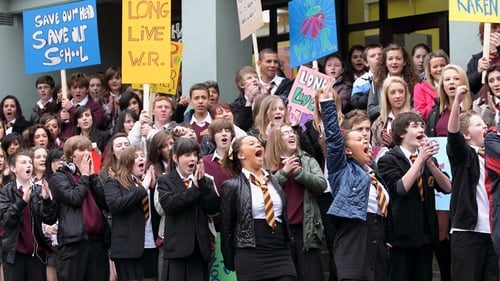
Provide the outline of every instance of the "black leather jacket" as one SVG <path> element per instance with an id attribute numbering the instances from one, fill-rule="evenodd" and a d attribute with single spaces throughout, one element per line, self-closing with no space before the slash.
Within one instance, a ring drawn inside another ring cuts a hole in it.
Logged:
<path id="1" fill-rule="evenodd" d="M 59 245 L 63 245 L 89 239 L 89 237 L 84 228 L 82 208 L 83 201 L 87 192 L 91 192 L 97 204 L 101 210 L 107 209 L 104 193 L 103 185 L 97 174 L 86 176 L 81 176 L 79 180 L 75 182 L 66 167 L 62 167 L 57 170 L 50 179 L 49 185 L 54 199 L 57 203 L 58 207 L 58 216 L 59 220 L 58 229 L 58 241 Z M 101 213 L 103 221 L 107 221 Z M 103 240 L 105 234 L 103 232 Z M 107 223 L 104 223 L 106 228 Z"/>
<path id="2" fill-rule="evenodd" d="M 4 232 L 1 240 L 3 249 L 2 256 L 5 262 L 14 263 L 21 225 L 25 208 L 27 204 L 22 198 L 21 192 L 17 189 L 16 181 L 12 181 L 0 190 L 0 223 L 4 228 Z M 33 189 L 29 203 L 33 225 L 33 235 L 39 238 L 35 244 L 35 252 L 41 251 L 42 249 L 49 250 L 50 248 L 48 241 L 44 239 L 41 226 L 42 222 L 51 225 L 55 223 L 57 219 L 56 203 L 49 198 L 45 200 L 41 197 L 41 193 L 40 186 L 36 185 Z"/>
<path id="3" fill-rule="evenodd" d="M 250 185 L 248 180 L 242 172 L 240 174 L 224 182 L 222 188 L 220 206 L 220 212 L 222 225 L 221 230 L 221 248 L 226 268 L 230 270 L 235 270 L 234 259 L 234 253 L 236 248 L 241 248 L 256 247 L 254 227 L 254 221 L 252 213 L 252 199 Z M 280 196 L 283 203 L 282 210 L 282 222 L 285 227 L 285 238 L 290 242 L 290 232 L 287 219 L 287 214 L 286 197 L 276 177 L 270 174 L 269 178 Z"/>

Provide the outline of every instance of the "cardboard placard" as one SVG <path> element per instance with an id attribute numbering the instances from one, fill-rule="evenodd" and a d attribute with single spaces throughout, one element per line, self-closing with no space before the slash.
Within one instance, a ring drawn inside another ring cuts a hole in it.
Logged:
<path id="1" fill-rule="evenodd" d="M 25 59 L 25 70 L 27 74 L 41 73 L 60 70 L 100 64 L 100 57 L 97 22 L 97 13 L 95 0 L 78 1 L 78 2 L 23 12 L 24 53 Z"/>
<path id="2" fill-rule="evenodd" d="M 142 0 L 123 0 L 122 8 L 123 12 L 122 17 L 122 81 L 125 83 L 166 83 L 169 79 L 168 74 L 170 71 L 170 54 L 171 2 L 168 0 L 146 1 Z"/>

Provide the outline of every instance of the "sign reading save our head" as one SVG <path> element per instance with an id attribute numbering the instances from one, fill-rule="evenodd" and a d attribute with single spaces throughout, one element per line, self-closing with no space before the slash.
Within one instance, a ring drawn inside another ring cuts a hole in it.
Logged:
<path id="1" fill-rule="evenodd" d="M 95 0 L 87 0 L 74 3 L 27 11 L 23 12 L 25 65 L 26 73 L 31 74 L 86 66 L 100 64 L 100 58 L 97 23 L 96 5 Z"/>

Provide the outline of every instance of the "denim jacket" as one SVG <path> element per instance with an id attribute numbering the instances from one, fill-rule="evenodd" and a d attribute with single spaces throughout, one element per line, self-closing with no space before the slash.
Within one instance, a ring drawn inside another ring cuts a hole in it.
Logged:
<path id="1" fill-rule="evenodd" d="M 323 115 L 323 121 L 325 129 L 325 137 L 327 157 L 328 180 L 332 189 L 333 202 L 330 207 L 327 213 L 336 216 L 345 218 L 366 220 L 368 201 L 370 186 L 370 177 L 361 165 L 352 159 L 348 159 L 345 154 L 345 147 L 339 126 L 338 121 L 336 108 L 333 100 L 321 101 L 321 107 Z"/>

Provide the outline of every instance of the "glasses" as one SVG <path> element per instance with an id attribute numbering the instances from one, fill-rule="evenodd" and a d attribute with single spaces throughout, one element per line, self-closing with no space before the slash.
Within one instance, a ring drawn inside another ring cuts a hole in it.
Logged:
<path id="1" fill-rule="evenodd" d="M 291 135 L 295 135 L 295 131 L 293 130 L 283 130 L 282 132 L 281 130 L 282 136 L 287 137 Z"/>

